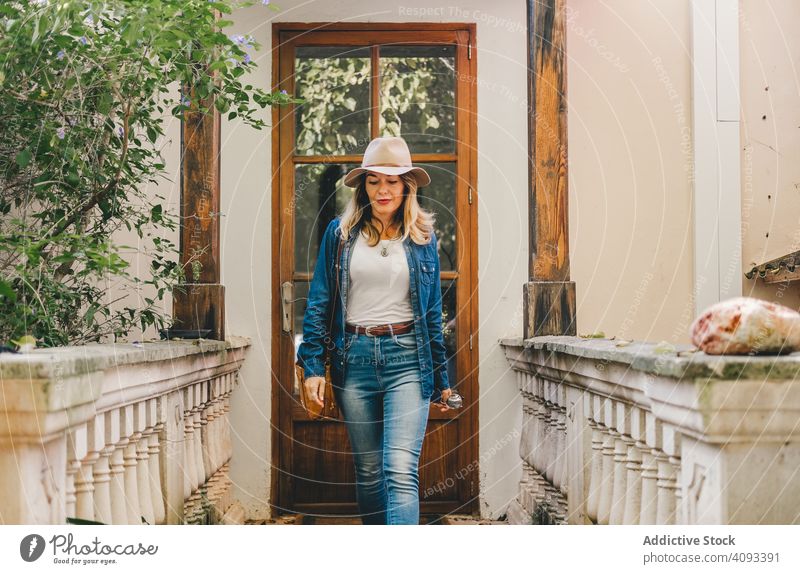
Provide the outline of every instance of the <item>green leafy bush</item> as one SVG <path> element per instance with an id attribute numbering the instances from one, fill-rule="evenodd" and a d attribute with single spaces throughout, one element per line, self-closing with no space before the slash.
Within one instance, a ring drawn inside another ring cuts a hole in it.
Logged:
<path id="1" fill-rule="evenodd" d="M 165 115 L 181 116 L 186 110 L 208 111 L 208 105 L 259 130 L 266 124 L 258 116 L 259 108 L 297 101 L 285 93 L 267 93 L 239 80 L 254 64 L 251 53 L 259 47 L 250 37 L 225 35 L 223 29 L 233 23 L 225 18 L 235 7 L 270 3 L 193 0 L 126 0 L 88 1 L 22 0 L 0 3 L 0 343 L 29 334 L 46 346 L 76 344 L 128 333 L 134 327 L 164 326 L 169 318 L 159 311 L 158 301 L 182 279 L 184 272 L 177 263 L 176 246 L 164 237 L 166 231 L 175 229 L 178 221 L 163 208 L 163 197 L 147 197 L 145 187 L 164 178 L 166 165 L 157 147 Z M 143 277 L 131 276 L 120 246 L 111 239 L 123 227 L 136 232 L 147 249 L 151 272 Z M 153 298 L 140 297 L 135 306 L 112 309 L 108 296 L 110 282 L 122 282 L 137 293 L 146 285 Z"/>

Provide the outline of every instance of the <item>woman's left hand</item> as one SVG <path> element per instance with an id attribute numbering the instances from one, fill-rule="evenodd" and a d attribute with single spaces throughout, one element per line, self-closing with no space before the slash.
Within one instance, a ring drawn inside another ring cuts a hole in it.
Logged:
<path id="1" fill-rule="evenodd" d="M 439 408 L 441 412 L 444 412 L 451 409 L 446 403 L 452 392 L 451 387 L 441 391 L 441 397 L 440 402 L 432 403 Z"/>

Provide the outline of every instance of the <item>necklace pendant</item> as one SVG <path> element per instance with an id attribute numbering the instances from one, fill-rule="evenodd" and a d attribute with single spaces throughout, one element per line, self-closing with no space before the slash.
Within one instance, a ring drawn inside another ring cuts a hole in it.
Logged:
<path id="1" fill-rule="evenodd" d="M 387 246 L 383 245 L 381 248 L 380 254 L 384 257 L 387 257 L 388 255 L 388 251 Z"/>

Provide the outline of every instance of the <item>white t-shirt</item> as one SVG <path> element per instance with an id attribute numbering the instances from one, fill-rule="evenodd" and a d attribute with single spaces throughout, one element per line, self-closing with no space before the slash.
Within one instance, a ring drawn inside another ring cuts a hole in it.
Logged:
<path id="1" fill-rule="evenodd" d="M 346 322 L 363 326 L 368 326 L 413 320 L 413 313 L 410 297 L 410 277 L 407 259 L 401 239 L 387 240 L 380 240 L 376 246 L 370 247 L 364 234 L 359 233 L 353 249 L 350 265 L 350 285 L 346 316 Z M 383 246 L 387 247 L 388 255 L 382 257 L 381 252 Z"/>

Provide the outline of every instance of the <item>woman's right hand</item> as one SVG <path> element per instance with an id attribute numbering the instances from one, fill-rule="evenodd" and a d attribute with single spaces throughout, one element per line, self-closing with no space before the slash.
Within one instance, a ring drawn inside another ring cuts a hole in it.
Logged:
<path id="1" fill-rule="evenodd" d="M 322 376 L 313 376 L 305 379 L 304 384 L 306 397 L 312 398 L 315 401 L 320 405 L 324 407 L 324 396 L 326 379 Z"/>

